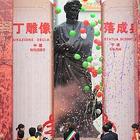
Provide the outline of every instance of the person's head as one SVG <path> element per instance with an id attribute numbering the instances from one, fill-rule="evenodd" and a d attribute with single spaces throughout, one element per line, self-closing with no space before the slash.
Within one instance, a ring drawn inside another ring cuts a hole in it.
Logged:
<path id="1" fill-rule="evenodd" d="M 104 126 L 103 124 L 102 130 L 105 132 L 109 132 L 109 126 L 105 124 Z"/>
<path id="2" fill-rule="evenodd" d="M 23 130 L 19 130 L 17 134 L 18 134 L 18 138 L 20 139 L 24 138 L 24 131 Z"/>
<path id="3" fill-rule="evenodd" d="M 64 6 L 64 10 L 66 14 L 66 18 L 72 20 L 78 20 L 78 16 L 81 8 L 82 6 L 82 5 L 79 0 L 71 0 L 67 2 Z"/>
<path id="4" fill-rule="evenodd" d="M 113 125 L 110 121 L 105 124 L 110 128 L 108 129 L 112 129 Z"/>
<path id="5" fill-rule="evenodd" d="M 25 130 L 25 126 L 23 124 L 19 124 L 17 128 L 15 129 L 18 130 L 23 130 L 24 131 Z"/>
<path id="6" fill-rule="evenodd" d="M 42 132 L 43 132 L 43 126 L 42 125 L 38 125 L 37 127 L 37 131 Z"/>
<path id="7" fill-rule="evenodd" d="M 138 130 L 139 128 L 139 124 L 135 123 L 133 124 L 131 125 L 133 126 L 131 126 L 133 130 Z"/>
<path id="8" fill-rule="evenodd" d="M 36 132 L 36 128 L 32 127 L 30 129 L 29 127 L 29 132 L 30 136 L 35 136 Z"/>
<path id="9" fill-rule="evenodd" d="M 77 128 L 76 127 L 74 124 L 70 124 L 69 126 L 69 130 L 72 131 L 73 131 Z"/>

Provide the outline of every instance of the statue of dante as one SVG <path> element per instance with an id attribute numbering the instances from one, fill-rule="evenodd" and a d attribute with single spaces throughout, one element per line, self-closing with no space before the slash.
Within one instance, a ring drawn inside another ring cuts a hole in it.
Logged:
<path id="1" fill-rule="evenodd" d="M 55 88 L 60 87 L 65 88 L 71 84 L 75 83 L 78 87 L 79 90 L 72 92 L 80 92 L 78 93 L 68 93 L 68 89 L 63 93 L 57 93 L 57 92 L 54 94 L 66 94 L 61 97 L 62 102 L 67 100 L 67 102 L 69 106 L 63 115 L 55 122 L 56 132 L 56 136 L 60 136 L 60 130 L 63 125 L 70 122 L 70 123 L 74 123 L 77 127 L 79 132 L 80 132 L 80 136 L 87 137 L 95 137 L 99 134 L 93 125 L 93 121 L 97 116 L 95 112 L 97 108 L 97 102 L 94 95 L 95 93 L 91 91 L 85 94 L 83 89 L 86 84 L 92 88 L 91 79 L 91 77 L 88 71 L 82 67 L 82 62 L 86 60 L 87 57 L 92 55 L 93 35 L 93 28 L 90 26 L 85 26 L 82 22 L 78 21 L 78 17 L 82 4 L 77 0 L 71 0 L 66 3 L 64 7 L 64 10 L 66 14 L 66 22 L 65 22 L 58 26 L 54 29 L 54 84 Z M 86 35 L 84 38 L 81 36 L 80 29 L 85 27 L 86 31 Z M 74 59 L 74 54 L 78 54 L 82 57 L 79 61 Z M 76 33 L 75 37 L 71 37 L 69 34 L 71 30 L 74 30 Z M 71 102 L 71 100 L 70 100 L 71 96 L 75 96 L 74 97 Z M 55 101 L 57 100 L 56 98 Z M 59 109 L 62 110 L 64 109 Z"/>

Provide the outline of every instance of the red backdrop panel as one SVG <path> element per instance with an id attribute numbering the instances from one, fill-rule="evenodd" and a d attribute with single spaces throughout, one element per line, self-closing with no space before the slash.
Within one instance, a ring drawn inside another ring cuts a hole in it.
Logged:
<path id="1" fill-rule="evenodd" d="M 12 14 L 13 3 L 12 0 L 0 0 L 0 133 L 3 133 L 5 138 L 3 139 L 6 140 L 12 140 L 12 123 L 13 117 L 12 119 L 13 107 L 13 101 L 12 84 L 13 86 L 12 77 L 12 17 L 13 12 Z"/>
<path id="2" fill-rule="evenodd" d="M 135 107 L 136 113 L 135 111 L 135 116 L 136 122 L 140 122 L 140 11 L 139 6 L 140 2 L 139 0 L 135 0 L 134 3 L 134 13 L 135 17 L 134 15 L 135 22 L 134 20 L 136 32 L 135 33 L 135 55 L 136 53 L 135 58 L 135 100 L 136 98 L 135 102 L 136 106 Z"/>

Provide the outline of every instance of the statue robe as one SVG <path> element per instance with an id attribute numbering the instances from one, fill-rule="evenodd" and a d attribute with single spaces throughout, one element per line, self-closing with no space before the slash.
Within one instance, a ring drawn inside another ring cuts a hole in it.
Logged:
<path id="1" fill-rule="evenodd" d="M 87 57 L 92 55 L 93 37 L 93 28 L 89 26 L 84 26 L 83 23 L 78 21 L 77 23 L 73 24 L 69 24 L 65 22 L 58 26 L 54 29 L 54 84 L 55 88 L 60 87 L 58 86 L 65 87 L 72 83 L 76 83 L 80 90 L 80 93 L 76 94 L 71 93 L 69 94 L 67 90 L 62 97 L 65 99 L 61 101 L 67 100 L 69 107 L 56 124 L 55 123 L 57 136 L 58 133 L 60 133 L 59 128 L 65 123 L 70 122 L 74 123 L 79 127 L 78 131 L 80 131 L 81 135 L 85 137 L 88 137 L 97 136 L 97 132 L 93 126 L 93 122 L 92 120 L 85 117 L 86 105 L 88 101 L 89 96 L 91 95 L 91 91 L 88 93 L 84 93 L 83 89 L 85 85 L 90 85 L 88 86 L 92 87 L 91 81 L 91 77 L 88 71 L 82 67 L 83 60 L 84 61 L 86 61 Z M 87 35 L 86 39 L 82 39 L 81 36 L 80 29 L 85 27 Z M 76 36 L 74 37 L 70 37 L 69 33 L 72 29 L 76 31 Z M 75 60 L 74 58 L 74 54 L 75 54 L 77 53 L 81 56 L 81 60 Z M 72 101 L 70 100 L 71 96 L 74 96 Z M 57 93 L 57 92 L 54 94 L 64 94 L 62 93 Z M 57 100 L 56 97 L 55 100 Z"/>

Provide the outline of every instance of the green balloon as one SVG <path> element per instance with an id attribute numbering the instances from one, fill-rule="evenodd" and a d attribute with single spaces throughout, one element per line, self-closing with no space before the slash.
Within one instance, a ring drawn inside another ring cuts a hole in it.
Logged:
<path id="1" fill-rule="evenodd" d="M 103 57 L 100 57 L 99 60 L 100 61 L 102 62 L 103 61 Z"/>
<path id="2" fill-rule="evenodd" d="M 90 22 L 90 26 L 93 27 L 97 26 L 96 25 L 96 23 L 97 22 L 94 21 Z"/>
<path id="3" fill-rule="evenodd" d="M 97 71 L 98 74 L 102 74 L 102 68 L 100 66 Z"/>
<path id="4" fill-rule="evenodd" d="M 100 46 L 96 46 L 96 49 L 99 50 L 100 50 Z"/>
<path id="5" fill-rule="evenodd" d="M 60 7 L 56 7 L 55 11 L 56 13 L 57 14 L 61 13 L 61 8 Z"/>
<path id="6" fill-rule="evenodd" d="M 98 18 L 98 23 L 101 24 L 101 20 L 99 19 Z"/>
<path id="7" fill-rule="evenodd" d="M 90 86 L 86 85 L 85 85 L 83 90 L 85 91 L 83 92 L 89 92 L 91 90 Z"/>
<path id="8" fill-rule="evenodd" d="M 85 61 L 82 63 L 82 67 L 86 69 L 88 67 L 88 63 L 89 62 Z"/>
<path id="9" fill-rule="evenodd" d="M 81 56 L 79 54 L 75 54 L 74 57 L 74 59 L 79 60 L 81 59 Z"/>
<path id="10" fill-rule="evenodd" d="M 99 36 L 100 35 L 100 31 L 96 29 L 95 31 L 94 29 L 94 34 L 95 36 Z"/>
<path id="11" fill-rule="evenodd" d="M 92 62 L 93 61 L 93 57 L 92 56 L 88 56 L 87 58 L 87 62 Z"/>
<path id="12" fill-rule="evenodd" d="M 76 31 L 72 30 L 69 32 L 69 36 L 71 37 L 75 37 L 76 35 Z"/>
<path id="13" fill-rule="evenodd" d="M 83 7 L 81 7 L 80 11 L 83 12 L 87 10 Z"/>
<path id="14" fill-rule="evenodd" d="M 93 19 L 96 15 L 95 13 L 91 13 L 90 15 Z"/>

